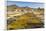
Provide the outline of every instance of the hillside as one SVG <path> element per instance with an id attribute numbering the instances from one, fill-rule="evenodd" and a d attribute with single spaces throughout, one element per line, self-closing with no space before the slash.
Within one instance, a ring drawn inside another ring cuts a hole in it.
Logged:
<path id="1" fill-rule="evenodd" d="M 8 13 L 8 16 L 7 16 L 7 25 L 9 30 L 12 30 L 13 29 L 43 28 L 43 25 L 44 25 L 43 22 L 41 20 L 42 17 L 44 17 L 44 16 L 41 16 L 41 15 L 44 15 L 44 10 L 36 9 L 34 11 L 32 11 L 32 8 L 29 8 L 29 7 L 19 7 L 15 5 L 7 6 L 8 7 L 8 12 L 7 13 Z M 40 16 L 39 16 L 40 15 Z"/>
<path id="2" fill-rule="evenodd" d="M 13 18 L 14 20 L 13 19 L 11 23 L 9 23 L 9 25 L 8 25 L 8 29 L 12 28 L 12 29 L 21 29 L 21 28 L 32 28 L 32 26 L 36 26 L 38 25 L 42 27 L 43 24 L 42 24 L 42 22 L 39 20 L 40 19 L 34 16 L 33 15 L 32 13 L 29 13 L 29 14 L 28 13 L 20 16 L 18 17 L 17 18 L 16 17 Z M 36 24 L 34 25 L 34 24 Z M 15 19 L 16 18 L 16 19 Z M 15 21 L 14 20 L 15 20 Z M 30 24 L 30 25 L 29 25 Z M 30 27 L 29 26 L 30 26 Z"/>

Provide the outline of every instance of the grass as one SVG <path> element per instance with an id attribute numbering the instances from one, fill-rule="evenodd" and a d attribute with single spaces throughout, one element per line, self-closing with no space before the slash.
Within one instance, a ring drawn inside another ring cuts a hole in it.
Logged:
<path id="1" fill-rule="evenodd" d="M 41 23 L 39 19 L 40 18 L 38 18 L 32 15 L 34 14 L 31 13 L 27 13 L 23 15 L 22 15 L 17 19 L 15 19 L 17 20 L 8 25 L 8 29 L 13 28 L 14 29 L 18 29 L 25 28 L 25 26 L 28 26 L 29 27 L 27 23 Z M 30 26 L 31 26 L 31 25 L 30 24 Z"/>

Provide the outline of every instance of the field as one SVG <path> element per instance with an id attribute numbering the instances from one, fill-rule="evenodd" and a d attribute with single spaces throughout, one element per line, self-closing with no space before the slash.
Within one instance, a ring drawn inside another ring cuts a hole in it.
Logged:
<path id="1" fill-rule="evenodd" d="M 10 6 L 6 6 L 8 7 L 7 14 L 8 12 L 7 17 L 7 28 L 8 30 L 12 30 L 15 29 L 13 30 L 18 29 L 24 29 L 37 28 L 43 28 L 44 26 L 44 9 L 42 8 L 35 8 L 37 9 L 26 7 L 18 7 L 14 5 Z"/>

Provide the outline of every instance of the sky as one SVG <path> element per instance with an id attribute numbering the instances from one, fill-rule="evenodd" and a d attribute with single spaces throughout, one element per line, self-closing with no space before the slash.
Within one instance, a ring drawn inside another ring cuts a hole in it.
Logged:
<path id="1" fill-rule="evenodd" d="M 39 8 L 44 8 L 44 4 L 43 3 L 33 2 L 26 2 L 14 1 L 8 1 L 8 5 L 7 3 L 8 7 L 10 5 L 16 5 L 20 7 L 26 7 L 27 6 L 32 8 L 36 8 L 41 7 Z"/>

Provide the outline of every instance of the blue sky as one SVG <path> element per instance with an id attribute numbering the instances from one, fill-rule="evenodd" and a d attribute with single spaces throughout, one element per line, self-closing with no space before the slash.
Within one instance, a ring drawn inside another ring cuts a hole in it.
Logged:
<path id="1" fill-rule="evenodd" d="M 41 7 L 39 8 L 44 8 L 44 4 L 43 3 L 33 2 L 26 2 L 14 1 L 8 1 L 8 5 L 16 5 L 22 7 L 23 7 L 27 6 L 32 8 L 36 8 Z"/>

